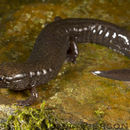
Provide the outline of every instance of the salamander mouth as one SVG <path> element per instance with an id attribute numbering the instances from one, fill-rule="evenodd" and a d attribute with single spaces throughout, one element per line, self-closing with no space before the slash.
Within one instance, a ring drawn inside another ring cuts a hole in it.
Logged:
<path id="1" fill-rule="evenodd" d="M 0 84 L 0 88 L 9 88 L 7 84 L 6 83 L 2 84 L 4 83 Z"/>
<path id="2" fill-rule="evenodd" d="M 7 83 L 3 81 L 0 81 L 0 88 L 9 88 L 9 87 Z"/>

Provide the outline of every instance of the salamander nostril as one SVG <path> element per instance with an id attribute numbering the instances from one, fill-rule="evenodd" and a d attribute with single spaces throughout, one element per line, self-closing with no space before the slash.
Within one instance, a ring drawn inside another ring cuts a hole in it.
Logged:
<path id="1" fill-rule="evenodd" d="M 4 80 L 4 76 L 0 76 L 0 82 Z"/>

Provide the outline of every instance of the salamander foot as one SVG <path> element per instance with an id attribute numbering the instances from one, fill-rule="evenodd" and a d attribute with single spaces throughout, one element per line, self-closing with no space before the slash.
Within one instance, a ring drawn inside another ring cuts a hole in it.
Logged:
<path id="1" fill-rule="evenodd" d="M 36 100 L 38 98 L 38 94 L 35 87 L 31 89 L 31 96 L 26 100 L 17 101 L 17 105 L 20 106 L 29 106 L 33 104 Z"/>

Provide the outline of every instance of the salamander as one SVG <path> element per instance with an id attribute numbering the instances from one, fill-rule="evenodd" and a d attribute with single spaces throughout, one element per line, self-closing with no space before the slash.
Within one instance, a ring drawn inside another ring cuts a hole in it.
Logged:
<path id="1" fill-rule="evenodd" d="M 25 62 L 21 63 L 5 63 L 0 65 L 0 88 L 6 88 L 17 91 L 20 91 L 28 89 L 32 92 L 29 98 L 23 101 L 19 101 L 17 105 L 23 105 L 25 106 L 33 104 L 36 99 L 38 98 L 38 94 L 35 88 L 40 85 L 48 82 L 55 77 L 56 77 L 61 68 L 63 64 L 66 60 L 75 64 L 78 53 L 77 43 L 95 43 L 109 48 L 130 58 L 130 32 L 114 24 L 108 22 L 95 19 L 79 18 L 71 18 L 63 19 L 57 16 L 54 21 L 46 25 L 42 30 L 38 36 L 34 45 L 32 52 L 29 57 Z M 91 72 L 94 74 L 114 79 L 126 81 L 130 81 L 130 68 L 122 70 L 102 71 L 97 71 Z"/>

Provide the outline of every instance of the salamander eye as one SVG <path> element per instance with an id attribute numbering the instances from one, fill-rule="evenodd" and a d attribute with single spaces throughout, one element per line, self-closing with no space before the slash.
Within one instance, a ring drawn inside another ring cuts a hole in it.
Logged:
<path id="1" fill-rule="evenodd" d="M 0 79 L 0 85 L 3 81 L 2 77 L 1 76 Z"/>
<path id="2" fill-rule="evenodd" d="M 3 81 L 4 77 L 5 76 L 0 76 L 0 82 Z"/>

